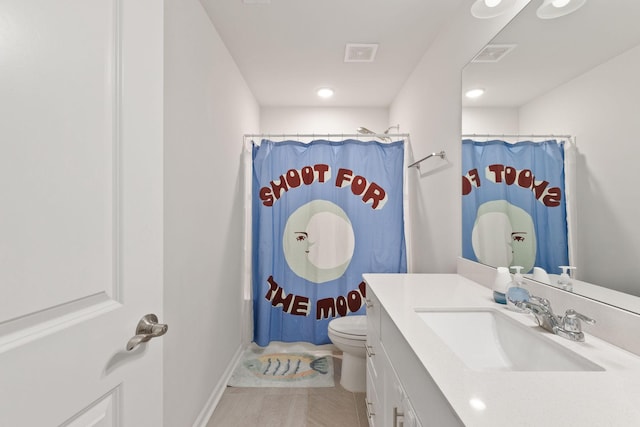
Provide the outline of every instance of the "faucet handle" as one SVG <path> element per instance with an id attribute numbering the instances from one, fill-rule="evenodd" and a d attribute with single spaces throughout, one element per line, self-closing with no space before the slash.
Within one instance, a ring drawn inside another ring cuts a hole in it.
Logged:
<path id="1" fill-rule="evenodd" d="M 548 309 L 551 309 L 551 305 L 549 300 L 545 298 L 536 296 L 535 295 L 531 295 L 530 298 L 530 300 L 532 300 L 540 305 L 541 305 Z"/>
<path id="2" fill-rule="evenodd" d="M 562 319 L 563 328 L 568 331 L 581 332 L 582 330 L 580 321 L 582 320 L 588 324 L 592 325 L 596 323 L 595 320 L 575 311 L 576 310 L 571 309 L 567 309 Z"/>

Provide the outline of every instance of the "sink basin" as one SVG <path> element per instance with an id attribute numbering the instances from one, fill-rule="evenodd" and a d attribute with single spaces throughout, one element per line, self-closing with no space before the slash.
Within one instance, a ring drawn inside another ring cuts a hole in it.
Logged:
<path id="1" fill-rule="evenodd" d="M 500 371 L 602 371 L 605 369 L 544 336 L 546 332 L 539 328 L 531 328 L 494 309 L 449 309 L 445 310 L 415 309 L 418 315 L 469 368 L 477 370 Z"/>

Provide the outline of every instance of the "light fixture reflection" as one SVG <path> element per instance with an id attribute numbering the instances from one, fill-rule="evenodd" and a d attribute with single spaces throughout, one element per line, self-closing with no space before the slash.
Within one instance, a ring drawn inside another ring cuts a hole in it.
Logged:
<path id="1" fill-rule="evenodd" d="M 471 13 L 474 17 L 482 19 L 492 18 L 498 16 L 506 11 L 510 8 L 514 6 L 516 0 L 476 0 L 471 7 Z"/>
<path id="2" fill-rule="evenodd" d="M 537 10 L 537 16 L 542 19 L 552 19 L 567 15 L 581 8 L 586 2 L 586 0 L 544 0 L 542 5 Z"/>
<path id="3" fill-rule="evenodd" d="M 477 88 L 476 89 L 472 89 L 465 92 L 465 96 L 472 99 L 477 98 L 483 95 L 485 91 L 483 90 L 485 89 Z"/>

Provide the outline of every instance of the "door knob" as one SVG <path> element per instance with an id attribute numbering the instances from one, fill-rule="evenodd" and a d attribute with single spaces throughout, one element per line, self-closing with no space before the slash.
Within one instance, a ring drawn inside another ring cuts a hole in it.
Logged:
<path id="1" fill-rule="evenodd" d="M 144 315 L 137 325 L 135 333 L 136 335 L 129 340 L 126 346 L 126 351 L 131 351 L 141 343 L 149 341 L 150 339 L 164 335 L 168 329 L 168 325 L 158 323 L 158 317 L 154 314 Z"/>

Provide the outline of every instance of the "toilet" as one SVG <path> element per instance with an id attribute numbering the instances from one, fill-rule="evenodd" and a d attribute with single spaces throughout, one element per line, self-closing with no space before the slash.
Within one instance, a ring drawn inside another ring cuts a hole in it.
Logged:
<path id="1" fill-rule="evenodd" d="M 367 322 L 366 315 L 353 315 L 330 320 L 328 327 L 328 334 L 329 338 L 336 347 L 343 352 L 342 365 L 342 369 L 340 383 L 343 388 L 352 392 L 366 392 L 366 340 Z"/>

